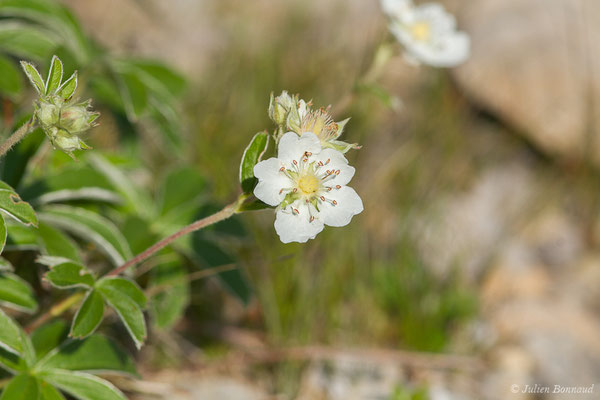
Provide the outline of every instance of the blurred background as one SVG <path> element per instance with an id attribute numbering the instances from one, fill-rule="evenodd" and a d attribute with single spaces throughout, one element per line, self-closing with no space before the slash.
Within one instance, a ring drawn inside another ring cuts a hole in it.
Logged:
<path id="1" fill-rule="evenodd" d="M 600 388 L 600 97 L 600 3 L 594 0 L 455 0 L 443 2 L 473 41 L 470 61 L 452 71 L 412 66 L 404 61 L 401 48 L 389 34 L 378 0 L 281 1 L 263 0 L 63 0 L 80 22 L 84 32 L 111 56 L 156 58 L 178 71 L 186 79 L 174 108 L 182 145 L 165 145 L 160 125 L 142 120 L 133 122 L 111 109 L 110 98 L 90 93 L 102 114 L 101 125 L 89 134 L 89 143 L 108 157 L 139 186 L 154 192 L 169 170 L 195 171 L 194 179 L 173 179 L 172 185 L 188 187 L 187 200 L 194 197 L 205 210 L 233 201 L 238 193 L 238 161 L 253 133 L 273 127 L 267 113 L 269 94 L 289 90 L 321 107 L 330 104 L 337 121 L 351 116 L 343 138 L 364 146 L 346 155 L 357 172 L 352 184 L 364 201 L 365 211 L 344 228 L 329 228 L 307 244 L 282 245 L 273 228 L 272 211 L 246 212 L 206 234 L 224 250 L 205 262 L 212 266 L 235 263 L 248 288 L 242 302 L 213 278 L 193 281 L 184 317 L 172 322 L 172 329 L 155 330 L 138 358 L 143 380 L 117 382 L 134 399 L 245 399 L 401 400 L 599 398 Z M 597 386 L 593 395 L 553 395 L 518 393 L 527 385 Z M 133 243 L 148 228 L 137 220 L 114 218 L 134 249 L 144 249 L 147 242 Z M 390 45 L 394 55 L 374 73 L 370 66 L 381 43 Z M 53 156 L 52 171 L 59 171 L 68 163 L 59 154 Z M 155 232 L 158 237 L 170 232 L 168 226 Z M 365 80 L 370 70 L 377 78 Z"/>

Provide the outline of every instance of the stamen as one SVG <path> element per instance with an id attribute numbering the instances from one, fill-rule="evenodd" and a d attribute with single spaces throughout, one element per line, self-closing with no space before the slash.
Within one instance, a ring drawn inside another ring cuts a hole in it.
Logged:
<path id="1" fill-rule="evenodd" d="M 341 170 L 337 169 L 339 170 L 335 171 L 335 174 L 338 175 L 340 174 Z"/>
<path id="2" fill-rule="evenodd" d="M 336 185 L 335 188 L 339 190 L 340 188 L 341 190 L 341 185 Z"/>
<path id="3" fill-rule="evenodd" d="M 292 213 L 298 215 L 299 215 L 299 210 L 294 208 L 292 208 Z"/>
<path id="4" fill-rule="evenodd" d="M 286 171 L 285 170 L 285 167 L 282 166 L 279 171 L 282 172 Z"/>
<path id="5" fill-rule="evenodd" d="M 338 204 L 336 200 L 333 200 L 332 203 L 335 207 L 337 204 Z"/>
<path id="6" fill-rule="evenodd" d="M 309 222 L 312 223 L 314 221 L 315 217 L 314 216 L 310 216 Z"/>
<path id="7" fill-rule="evenodd" d="M 296 160 L 291 161 L 293 162 L 293 164 L 297 166 L 298 164 Z"/>
<path id="8" fill-rule="evenodd" d="M 324 196 L 320 196 L 321 201 L 325 201 L 326 200 Z"/>

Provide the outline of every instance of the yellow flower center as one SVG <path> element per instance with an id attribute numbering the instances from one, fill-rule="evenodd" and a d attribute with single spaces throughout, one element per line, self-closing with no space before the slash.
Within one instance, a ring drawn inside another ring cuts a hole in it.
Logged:
<path id="1" fill-rule="evenodd" d="M 430 25 L 426 22 L 417 22 L 411 26 L 410 31 L 414 39 L 418 41 L 425 41 L 429 39 L 431 33 L 431 29 Z"/>
<path id="2" fill-rule="evenodd" d="M 306 195 L 310 195 L 316 192 L 319 188 L 319 180 L 313 175 L 305 175 L 299 178 L 297 183 L 298 187 L 302 193 Z"/>

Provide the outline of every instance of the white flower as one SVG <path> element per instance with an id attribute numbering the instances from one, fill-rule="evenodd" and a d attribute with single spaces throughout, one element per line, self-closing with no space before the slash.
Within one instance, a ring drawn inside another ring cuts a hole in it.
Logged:
<path id="1" fill-rule="evenodd" d="M 318 136 L 308 131 L 300 136 L 293 132 L 287 132 L 280 140 L 277 158 L 271 158 L 257 164 L 254 168 L 254 175 L 260 180 L 253 191 L 257 198 L 272 206 L 278 206 L 274 226 L 282 242 L 305 242 L 315 237 L 326 225 L 338 227 L 347 225 L 353 217 L 363 211 L 363 204 L 357 193 L 347 185 L 355 173 L 355 169 L 349 165 L 342 153 L 329 148 L 322 149 Z"/>
<path id="2" fill-rule="evenodd" d="M 386 14 L 391 18 L 400 18 L 401 15 L 408 10 L 414 6 L 411 0 L 381 0 L 381 5 L 384 12 Z"/>
<path id="3" fill-rule="evenodd" d="M 387 14 L 391 17 L 390 29 L 393 34 L 406 48 L 408 58 L 417 62 L 421 62 L 436 67 L 452 67 L 463 63 L 468 57 L 470 53 L 470 39 L 467 33 L 456 31 L 456 21 L 453 15 L 446 12 L 442 5 L 435 3 L 426 3 L 418 6 L 408 7 L 403 11 L 392 14 Z"/>

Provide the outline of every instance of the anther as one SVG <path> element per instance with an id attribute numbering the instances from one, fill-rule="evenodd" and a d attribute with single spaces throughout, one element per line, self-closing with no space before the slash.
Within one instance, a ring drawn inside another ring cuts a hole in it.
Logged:
<path id="1" fill-rule="evenodd" d="M 332 203 L 334 206 L 338 204 L 336 200 L 333 200 Z"/>
<path id="2" fill-rule="evenodd" d="M 336 185 L 335 188 L 339 190 L 340 188 L 341 190 L 341 185 Z"/>
<path id="3" fill-rule="evenodd" d="M 310 224 L 311 223 L 314 221 L 315 217 L 313 216 L 311 216 L 309 220 Z"/>
<path id="4" fill-rule="evenodd" d="M 335 171 L 335 174 L 338 175 L 340 174 L 341 170 L 337 169 L 339 170 Z"/>
<path id="5" fill-rule="evenodd" d="M 285 170 L 285 167 L 282 166 L 279 171 L 282 172 L 286 171 Z"/>
<path id="6" fill-rule="evenodd" d="M 293 164 L 295 165 L 299 165 L 298 164 L 296 160 L 293 160 Z"/>
<path id="7" fill-rule="evenodd" d="M 323 201 L 325 201 L 325 197 L 324 196 L 320 196 L 320 199 Z"/>

